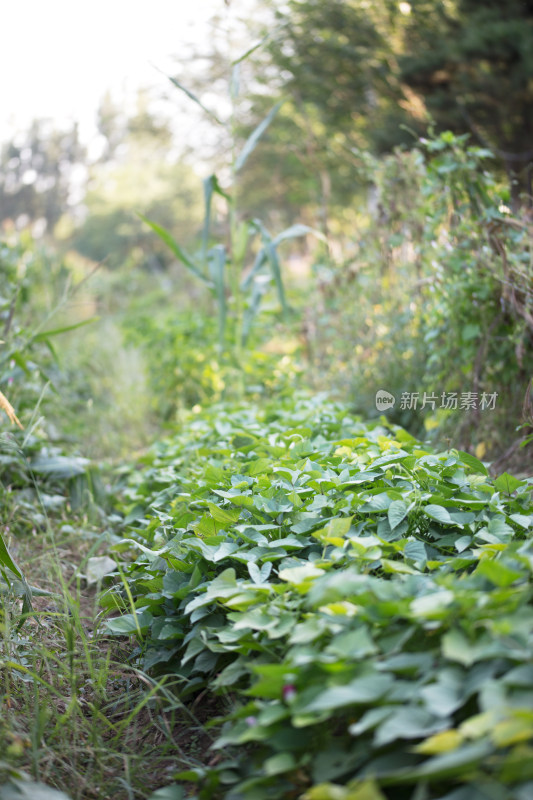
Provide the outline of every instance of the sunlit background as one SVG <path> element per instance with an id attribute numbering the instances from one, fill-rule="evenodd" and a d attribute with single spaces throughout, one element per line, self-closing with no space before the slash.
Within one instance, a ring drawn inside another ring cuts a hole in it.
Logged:
<path id="1" fill-rule="evenodd" d="M 89 4 L 74 3 L 67 0 L 52 0 L 45 4 L 38 0 L 28 0 L 22 3 L 4 4 L 2 11 L 2 45 L 0 49 L 1 91 L 0 137 L 4 138 L 37 118 L 50 118 L 61 124 L 79 121 L 83 139 L 87 140 L 96 133 L 96 112 L 104 94 L 109 91 L 122 103 L 130 103 L 139 87 L 160 87 L 164 80 L 155 68 L 166 69 L 169 65 L 169 58 L 194 45 L 207 49 L 213 33 L 212 17 L 217 11 L 227 15 L 228 8 L 222 0 L 195 0 L 194 4 L 179 0 L 156 0 L 149 4 L 136 0 L 94 0 Z"/>

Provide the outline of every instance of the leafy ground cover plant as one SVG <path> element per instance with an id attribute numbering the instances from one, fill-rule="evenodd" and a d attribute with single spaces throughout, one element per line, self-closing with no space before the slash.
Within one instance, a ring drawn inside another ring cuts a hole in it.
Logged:
<path id="1" fill-rule="evenodd" d="M 191 417 L 182 433 L 157 444 L 127 479 L 123 491 L 124 541 L 115 547 L 135 560 L 123 563 L 123 579 L 105 598 L 114 613 L 105 624 L 111 634 L 136 637 L 143 668 L 171 676 L 181 700 L 218 695 L 221 715 L 214 719 L 214 753 L 202 767 L 179 773 L 178 779 L 198 783 L 199 798 L 304 798 L 308 800 L 481 800 L 485 798 L 527 800 L 533 789 L 533 713 L 531 574 L 533 568 L 531 482 L 503 474 L 491 481 L 484 463 L 463 451 L 432 452 L 403 430 L 382 420 L 364 424 L 322 397 L 255 409 L 216 407 Z"/>

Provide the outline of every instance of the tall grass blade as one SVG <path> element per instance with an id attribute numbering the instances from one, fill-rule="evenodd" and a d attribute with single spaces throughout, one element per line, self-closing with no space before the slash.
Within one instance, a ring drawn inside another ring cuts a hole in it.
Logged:
<path id="1" fill-rule="evenodd" d="M 37 342 L 44 341 L 50 337 L 74 330 L 91 323 L 98 321 L 99 317 L 92 317 L 92 318 L 70 325 L 54 329 L 44 331 L 37 334 L 31 338 L 31 342 Z"/>
<path id="2" fill-rule="evenodd" d="M 142 215 L 138 214 L 139 218 L 141 219 L 155 232 L 187 269 L 205 284 L 213 288 L 213 284 L 203 275 L 199 266 L 195 264 L 191 257 L 180 246 L 166 229 Z"/>
<path id="3" fill-rule="evenodd" d="M 232 100 L 237 100 L 239 94 L 240 88 L 240 62 L 238 62 L 233 64 L 232 69 L 230 83 L 230 96 Z"/>
<path id="4" fill-rule="evenodd" d="M 261 47 L 271 38 L 272 34 L 270 33 L 265 36 L 258 42 L 253 45 L 240 56 L 232 62 L 232 66 L 236 66 L 244 61 L 252 54 Z"/>
<path id="5" fill-rule="evenodd" d="M 43 386 L 37 403 L 33 410 L 31 418 L 27 426 L 27 431 L 24 438 L 21 449 L 21 454 L 23 458 L 23 451 L 37 426 L 43 418 L 37 418 L 38 413 L 45 394 L 49 386 L 51 386 L 51 382 L 49 381 Z"/>
<path id="6" fill-rule="evenodd" d="M 259 124 L 251 134 L 247 140 L 241 152 L 235 161 L 234 168 L 235 172 L 238 172 L 244 165 L 246 161 L 255 148 L 260 138 L 266 130 L 282 106 L 284 101 L 280 101 L 274 106 L 268 114 Z"/>

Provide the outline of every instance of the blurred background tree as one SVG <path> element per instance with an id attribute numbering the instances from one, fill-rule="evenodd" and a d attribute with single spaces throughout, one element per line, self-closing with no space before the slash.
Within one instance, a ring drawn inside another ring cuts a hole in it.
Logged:
<path id="1" fill-rule="evenodd" d="M 176 149 L 172 130 L 167 120 L 158 118 L 150 109 L 150 96 L 142 90 L 138 95 L 136 113 L 128 119 L 122 115 L 109 96 L 105 97 L 99 111 L 99 128 L 104 140 L 101 156 L 90 168 L 83 223 L 75 227 L 66 239 L 69 245 L 85 257 L 97 262 L 104 261 L 109 268 L 116 268 L 122 265 L 142 264 L 145 268 L 162 270 L 170 264 L 169 250 L 158 244 L 139 217 L 140 213 L 171 229 L 174 235 L 186 244 L 190 244 L 197 233 L 202 219 L 202 196 L 200 182 L 194 170 Z"/>
<path id="2" fill-rule="evenodd" d="M 20 228 L 33 224 L 37 233 L 52 232 L 55 225 L 63 214 L 81 199 L 80 190 L 86 177 L 86 150 L 79 138 L 78 126 L 74 124 L 68 131 L 57 130 L 51 120 L 34 120 L 28 130 L 21 132 L 1 147 L 0 154 L 0 224 L 9 219 Z"/>
<path id="3" fill-rule="evenodd" d="M 456 133 L 470 133 L 477 143 L 491 148 L 504 168 L 509 179 L 513 204 L 517 204 L 521 193 L 531 194 L 531 166 L 533 155 L 533 2 L 514 0 L 505 3 L 476 0 L 414 0 L 410 2 L 349 0 L 292 0 L 277 12 L 278 32 L 267 48 L 282 80 L 278 90 L 289 95 L 296 104 L 307 104 L 318 110 L 323 128 L 322 141 L 343 140 L 345 146 L 369 147 L 374 153 L 390 152 L 395 145 L 411 143 L 433 120 L 437 132 L 448 129 Z"/>

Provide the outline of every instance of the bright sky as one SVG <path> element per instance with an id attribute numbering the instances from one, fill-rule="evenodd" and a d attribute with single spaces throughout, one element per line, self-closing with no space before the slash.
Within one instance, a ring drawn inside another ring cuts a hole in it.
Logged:
<path id="1" fill-rule="evenodd" d="M 87 2 L 64 0 L 6 0 L 2 3 L 0 53 L 0 139 L 6 138 L 15 127 L 24 127 L 33 119 L 39 117 L 54 118 L 61 122 L 72 119 L 80 120 L 82 136 L 89 137 L 93 131 L 96 107 L 107 88 L 111 89 L 114 96 L 131 95 L 138 85 L 166 85 L 165 78 L 154 69 L 154 64 L 163 70 L 169 62 L 168 57 L 192 42 L 207 45 L 212 32 L 208 23 L 214 12 L 227 12 L 225 0 L 91 0 Z"/>

